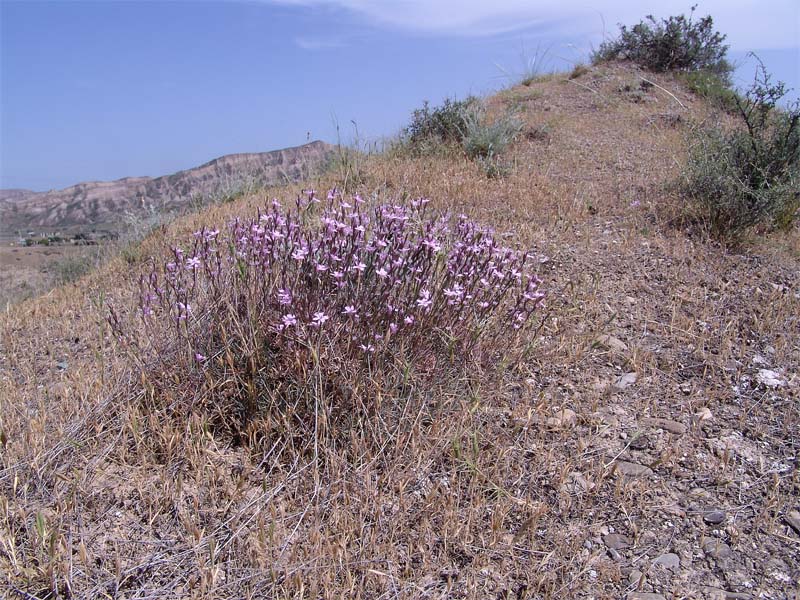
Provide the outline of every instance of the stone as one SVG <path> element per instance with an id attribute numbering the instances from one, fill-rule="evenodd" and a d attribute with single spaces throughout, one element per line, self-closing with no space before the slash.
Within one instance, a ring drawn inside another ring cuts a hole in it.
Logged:
<path id="1" fill-rule="evenodd" d="M 550 427 L 557 428 L 570 427 L 575 425 L 577 421 L 577 416 L 575 412 L 568 408 L 564 408 L 556 412 L 553 417 L 547 419 L 546 424 Z"/>
<path id="2" fill-rule="evenodd" d="M 745 593 L 733 592 L 713 587 L 706 586 L 702 588 L 709 600 L 752 600 L 752 595 Z"/>
<path id="3" fill-rule="evenodd" d="M 706 512 L 703 516 L 703 518 L 707 523 L 716 525 L 724 522 L 726 518 L 726 513 L 721 510 L 712 510 Z"/>
<path id="4" fill-rule="evenodd" d="M 638 377 L 635 372 L 630 372 L 620 376 L 614 383 L 614 387 L 620 390 L 624 390 L 636 383 Z"/>
<path id="5" fill-rule="evenodd" d="M 632 592 L 627 595 L 627 600 L 666 600 L 664 596 L 660 594 L 654 593 L 636 592 Z"/>
<path id="6" fill-rule="evenodd" d="M 707 539 L 703 544 L 703 551 L 708 555 L 718 560 L 733 557 L 733 552 L 728 545 L 720 540 L 714 539 Z"/>
<path id="7" fill-rule="evenodd" d="M 629 573 L 628 577 L 629 585 L 639 587 L 645 584 L 646 578 L 641 571 L 634 569 Z"/>
<path id="8" fill-rule="evenodd" d="M 800 512 L 792 509 L 784 518 L 788 525 L 794 529 L 797 534 L 800 535 Z"/>
<path id="9" fill-rule="evenodd" d="M 785 385 L 785 381 L 779 372 L 767 369 L 762 369 L 757 372 L 756 378 L 757 382 L 766 387 L 774 389 Z"/>
<path id="10" fill-rule="evenodd" d="M 686 433 L 686 426 L 678 422 L 672 420 L 660 418 L 643 418 L 640 422 L 644 425 L 661 429 L 677 435 L 682 435 Z"/>
<path id="11" fill-rule="evenodd" d="M 615 463 L 617 472 L 626 477 L 640 477 L 653 475 L 653 471 L 649 467 L 635 463 L 621 460 L 617 460 Z"/>
<path id="12" fill-rule="evenodd" d="M 649 448 L 649 440 L 645 435 L 639 434 L 634 436 L 631 440 L 628 445 L 631 449 L 636 450 L 643 450 Z"/>
<path id="13" fill-rule="evenodd" d="M 629 548 L 631 544 L 629 538 L 623 535 L 619 534 L 608 534 L 603 537 L 603 541 L 606 546 L 611 549 L 616 550 L 620 550 L 624 549 Z"/>
<path id="14" fill-rule="evenodd" d="M 702 422 L 708 421 L 712 419 L 713 415 L 711 411 L 706 407 L 704 407 L 694 414 L 697 421 Z"/>
<path id="15" fill-rule="evenodd" d="M 680 565 L 680 559 L 678 555 L 673 553 L 667 553 L 661 555 L 654 560 L 653 565 L 656 566 L 671 570 L 677 570 Z"/>
<path id="16" fill-rule="evenodd" d="M 624 353 L 628 351 L 628 346 L 624 342 L 613 336 L 604 334 L 595 339 L 595 343 L 600 346 L 604 347 L 615 352 Z"/>

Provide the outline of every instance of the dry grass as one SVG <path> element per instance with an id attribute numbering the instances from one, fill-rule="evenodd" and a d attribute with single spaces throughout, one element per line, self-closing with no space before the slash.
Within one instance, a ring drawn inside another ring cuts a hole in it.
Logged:
<path id="1" fill-rule="evenodd" d="M 78 283 L 15 307 L 3 317 L 0 362 L 0 583 L 8 597 L 151 598 L 340 598 L 620 598 L 638 590 L 679 598 L 724 598 L 723 589 L 763 598 L 797 597 L 800 533 L 787 526 L 786 514 L 799 508 L 798 452 L 800 368 L 800 242 L 796 231 L 750 242 L 740 253 L 731 253 L 673 225 L 681 210 L 669 187 L 685 157 L 685 128 L 690 121 L 709 118 L 708 110 L 668 76 L 645 75 L 659 86 L 631 99 L 624 85 L 638 86 L 642 74 L 628 66 L 599 66 L 573 80 L 558 75 L 501 93 L 490 101 L 491 111 L 515 104 L 531 133 L 546 124 L 550 135 L 523 137 L 506 158 L 514 166 L 505 178 L 487 180 L 476 163 L 448 157 L 395 160 L 375 156 L 366 164 L 363 191 L 385 198 L 429 196 L 438 208 L 466 212 L 549 258 L 540 268 L 549 295 L 547 312 L 531 359 L 513 366 L 450 365 L 437 385 L 375 388 L 403 408 L 372 424 L 380 435 L 365 436 L 363 426 L 314 457 L 299 439 L 272 437 L 233 447 L 209 434 L 201 414 L 160 422 L 142 410 L 131 376 L 105 325 L 105 300 L 127 301 L 141 265 L 116 259 Z M 232 214 L 248 213 L 266 199 L 254 196 L 186 218 L 142 243 L 141 258 L 160 252 L 166 241 L 184 237 L 200 223 L 222 223 Z M 756 382 L 759 369 L 779 370 L 785 385 L 772 389 Z M 679 566 L 667 569 L 654 562 L 667 552 L 677 554 Z M 637 374 L 634 385 L 621 390 L 613 384 L 628 372 Z M 715 525 L 703 517 L 711 509 L 725 510 L 724 522 Z M 629 545 L 611 551 L 609 533 L 623 534 Z M 295 187 L 271 195 L 291 198 Z M 318 190 L 336 183 L 321 179 Z"/>

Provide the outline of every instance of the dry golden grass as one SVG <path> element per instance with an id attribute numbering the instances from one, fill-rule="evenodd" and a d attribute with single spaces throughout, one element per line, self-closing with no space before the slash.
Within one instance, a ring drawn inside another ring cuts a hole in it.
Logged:
<path id="1" fill-rule="evenodd" d="M 428 196 L 439 209 L 466 212 L 506 233 L 509 240 L 550 257 L 541 266 L 549 303 L 532 358 L 512 368 L 453 365 L 437 386 L 412 389 L 404 399 L 406 411 L 383 423 L 382 444 L 356 430 L 349 441 L 326 447 L 317 461 L 286 438 L 234 447 L 208 434 L 202 414 L 164 422 L 143 411 L 130 372 L 105 323 L 105 301 L 127 302 L 146 259 L 202 224 L 220 224 L 234 214 L 249 213 L 269 196 L 292 197 L 299 188 L 273 190 L 178 221 L 143 242 L 136 257 L 118 258 L 79 282 L 10 309 L 3 317 L 0 362 L 0 584 L 8 597 L 147 598 L 621 598 L 640 590 L 677 598 L 725 598 L 725 590 L 769 599 L 798 596 L 800 533 L 787 525 L 786 516 L 799 506 L 800 245 L 797 231 L 754 240 L 734 253 L 676 226 L 680 200 L 669 189 L 684 160 L 688 124 L 714 116 L 670 77 L 644 74 L 628 66 L 610 64 L 572 79 L 558 75 L 500 93 L 490 101 L 490 111 L 519 110 L 528 130 L 506 158 L 513 166 L 507 177 L 488 180 L 477 164 L 458 157 L 415 159 L 370 157 L 360 191 L 383 198 Z M 785 385 L 774 389 L 756 383 L 759 369 L 779 370 Z M 656 558 L 675 553 L 680 565 L 665 569 Z M 613 386 L 627 372 L 637 376 L 626 390 Z M 726 511 L 722 524 L 704 518 L 712 508 Z M 609 548 L 612 533 L 625 535 L 627 547 Z M 632 96 L 643 77 L 658 85 Z M 332 175 L 314 184 L 319 190 L 338 183 Z"/>

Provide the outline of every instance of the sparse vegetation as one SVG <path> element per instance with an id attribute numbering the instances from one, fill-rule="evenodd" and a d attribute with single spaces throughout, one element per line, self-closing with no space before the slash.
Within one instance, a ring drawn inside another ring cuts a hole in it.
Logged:
<path id="1" fill-rule="evenodd" d="M 675 71 L 688 72 L 706 71 L 714 74 L 727 85 L 732 66 L 726 59 L 727 47 L 724 43 L 726 36 L 714 30 L 713 19 L 708 15 L 697 21 L 693 20 L 694 11 L 696 7 L 692 7 L 690 15 L 673 16 L 659 21 L 652 16 L 648 16 L 642 21 L 630 28 L 621 24 L 619 38 L 604 41 L 592 57 L 595 63 L 611 60 L 629 60 L 647 69 L 657 72 Z"/>
<path id="2" fill-rule="evenodd" d="M 714 234 L 719 237 L 736 239 L 749 228 L 762 223 L 768 223 L 784 229 L 792 225 L 800 205 L 800 101 L 783 110 L 778 105 L 778 101 L 785 96 L 786 90 L 783 83 L 773 84 L 762 63 L 757 71 L 755 83 L 743 96 L 735 98 L 740 124 L 730 132 L 717 128 L 701 129 L 696 136 L 687 167 L 684 191 L 700 205 Z"/>
<path id="3" fill-rule="evenodd" d="M 731 88 L 727 80 L 712 72 L 708 71 L 691 71 L 693 72 L 682 73 L 682 79 L 690 91 L 706 100 L 713 106 L 730 113 L 735 113 L 737 110 L 737 100 L 739 96 L 736 91 Z"/>
<path id="4" fill-rule="evenodd" d="M 445 99 L 442 105 L 432 108 L 426 100 L 421 108 L 414 110 L 411 123 L 403 131 L 401 137 L 402 141 L 413 154 L 420 155 L 434 153 L 445 147 L 459 146 L 463 141 L 467 128 L 468 122 L 478 109 L 480 102 L 476 97 L 470 96 L 464 100 Z"/>
<path id="5" fill-rule="evenodd" d="M 684 100 L 688 110 L 665 109 L 665 102 L 608 102 L 627 84 L 639 91 L 640 72 L 627 63 L 595 67 L 578 86 L 559 77 L 536 82 L 537 100 L 515 114 L 526 135 L 499 154 L 468 160 L 461 139 L 424 154 L 403 152 L 359 156 L 354 194 L 316 195 L 341 183 L 341 170 L 312 181 L 271 189 L 268 197 L 300 198 L 288 208 L 271 205 L 263 189 L 174 218 L 136 249 L 135 261 L 113 256 L 83 281 L 2 311 L 0 329 L 0 596 L 25 598 L 328 599 L 502 598 L 506 599 L 787 597 L 797 579 L 798 506 L 797 433 L 800 429 L 800 296 L 797 279 L 800 233 L 796 227 L 733 252 L 668 226 L 686 199 L 672 192 L 689 146 L 684 125 L 697 115 L 721 123 L 720 136 L 763 131 L 764 150 L 775 159 L 778 130 L 792 138 L 792 109 L 743 102 L 740 123 L 687 93 L 678 76 L 654 73 L 647 78 Z M 1 267 L 29 256 L 84 248 L 35 246 L 0 248 Z M 515 93 L 531 97 L 535 90 L 517 88 L 482 103 L 490 117 L 501 116 Z M 533 310 L 540 289 L 548 295 L 519 330 L 513 326 L 519 293 Z M 487 299 L 483 280 L 502 287 Z"/>
<path id="6" fill-rule="evenodd" d="M 509 114 L 503 115 L 493 121 L 488 121 L 484 112 L 480 110 L 474 110 L 467 117 L 465 122 L 462 143 L 464 151 L 468 157 L 473 159 L 477 158 L 490 159 L 503 153 L 520 133 L 523 127 L 522 123 L 516 116 Z"/>
<path id="7" fill-rule="evenodd" d="M 569 79 L 577 79 L 581 77 L 589 72 L 589 68 L 586 65 L 578 63 L 580 64 L 576 64 L 570 72 L 568 76 Z"/>
<path id="8" fill-rule="evenodd" d="M 235 220 L 228 231 L 201 229 L 190 249 L 175 248 L 165 266 L 142 277 L 138 313 L 144 320 L 142 339 L 112 311 L 113 329 L 131 352 L 152 411 L 185 416 L 199 410 L 215 429 L 242 436 L 253 419 L 283 422 L 289 415 L 303 437 L 320 434 L 320 413 L 330 428 L 346 417 L 362 422 L 375 408 L 369 400 L 370 382 L 381 369 L 418 371 L 413 366 L 432 359 L 440 364 L 463 363 L 474 351 L 492 352 L 494 336 L 504 336 L 504 354 L 509 357 L 511 332 L 524 332 L 542 296 L 530 256 L 499 245 L 490 231 L 462 217 L 455 224 L 428 214 L 425 199 L 407 205 L 384 205 L 367 212 L 359 195 L 348 202 L 332 189 L 321 213 L 315 210 L 319 201 L 312 190 L 298 200 L 294 211 L 282 211 L 276 200 L 254 220 Z"/>
<path id="9" fill-rule="evenodd" d="M 415 110 L 412 122 L 404 131 L 402 138 L 405 145 L 414 154 L 429 154 L 459 148 L 469 159 L 479 159 L 492 163 L 486 171 L 494 176 L 501 174 L 498 164 L 494 159 L 505 151 L 522 130 L 522 122 L 512 113 L 505 114 L 491 120 L 487 118 L 486 111 L 481 101 L 473 96 L 464 101 L 454 101 L 447 99 L 442 106 L 431 109 L 426 102 L 422 109 Z"/>

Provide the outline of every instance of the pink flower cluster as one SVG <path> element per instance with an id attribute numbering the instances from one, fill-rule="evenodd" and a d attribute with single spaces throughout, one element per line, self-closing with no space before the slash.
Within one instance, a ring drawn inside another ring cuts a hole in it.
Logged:
<path id="1" fill-rule="evenodd" d="M 491 231 L 464 217 L 433 216 L 425 199 L 403 204 L 382 204 L 370 209 L 359 195 L 347 200 L 333 189 L 323 201 L 309 189 L 286 211 L 276 199 L 251 219 L 236 219 L 222 232 L 205 228 L 195 233 L 193 243 L 185 249 L 174 248 L 168 261 L 142 278 L 139 308 L 150 336 L 169 330 L 188 343 L 199 364 L 221 354 L 226 338 L 238 330 L 276 348 L 334 344 L 343 354 L 376 356 L 401 349 L 413 356 L 429 351 L 434 338 L 442 333 L 469 351 L 486 332 L 525 328 L 544 297 L 533 267 L 538 263 L 531 254 L 502 246 Z"/>

